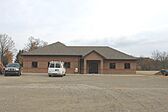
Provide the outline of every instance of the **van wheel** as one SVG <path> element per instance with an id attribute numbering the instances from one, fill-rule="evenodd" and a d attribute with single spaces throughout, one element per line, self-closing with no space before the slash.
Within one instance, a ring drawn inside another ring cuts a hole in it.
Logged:
<path id="1" fill-rule="evenodd" d="M 47 76 L 51 77 L 51 75 L 49 75 Z"/>

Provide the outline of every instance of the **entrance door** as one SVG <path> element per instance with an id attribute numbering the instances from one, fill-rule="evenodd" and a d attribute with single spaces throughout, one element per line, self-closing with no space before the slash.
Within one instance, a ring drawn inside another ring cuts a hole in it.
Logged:
<path id="1" fill-rule="evenodd" d="M 96 61 L 93 61 L 89 62 L 89 74 L 98 74 L 98 62 Z"/>

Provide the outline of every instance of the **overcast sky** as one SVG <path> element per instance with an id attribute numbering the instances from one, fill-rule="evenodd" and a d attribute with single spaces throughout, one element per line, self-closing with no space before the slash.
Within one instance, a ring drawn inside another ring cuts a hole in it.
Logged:
<path id="1" fill-rule="evenodd" d="M 5 33 L 12 37 L 15 42 L 16 49 L 23 49 L 28 38 L 32 36 L 48 42 L 49 44 L 57 41 L 61 41 L 67 45 L 103 45 L 112 47 L 134 56 L 151 56 L 151 54 L 155 49 L 162 51 L 168 51 L 168 0 L 0 0 L 0 32 L 1 34 Z"/>

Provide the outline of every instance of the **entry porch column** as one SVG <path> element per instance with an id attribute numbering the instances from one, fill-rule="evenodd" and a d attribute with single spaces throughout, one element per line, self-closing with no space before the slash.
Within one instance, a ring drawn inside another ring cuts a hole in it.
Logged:
<path id="1" fill-rule="evenodd" d="M 103 60 L 100 60 L 100 73 L 103 74 L 104 73 L 103 70 Z"/>
<path id="2" fill-rule="evenodd" d="M 88 73 L 87 72 L 87 68 L 86 70 L 87 66 L 87 60 L 84 59 L 84 74 Z"/>

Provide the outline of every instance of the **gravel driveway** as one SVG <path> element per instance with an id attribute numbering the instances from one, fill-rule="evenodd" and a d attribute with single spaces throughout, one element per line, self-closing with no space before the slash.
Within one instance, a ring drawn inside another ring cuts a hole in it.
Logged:
<path id="1" fill-rule="evenodd" d="M 160 76 L 154 76 L 136 75 L 138 76 L 130 75 L 113 75 L 115 76 L 109 75 L 90 76 L 86 75 L 68 75 L 64 77 L 48 77 L 47 74 L 41 74 L 36 75 L 33 74 L 29 75 L 23 75 L 20 77 L 8 77 L 0 76 L 0 112 L 57 112 L 55 111 L 62 112 L 168 112 L 168 77 Z"/>

